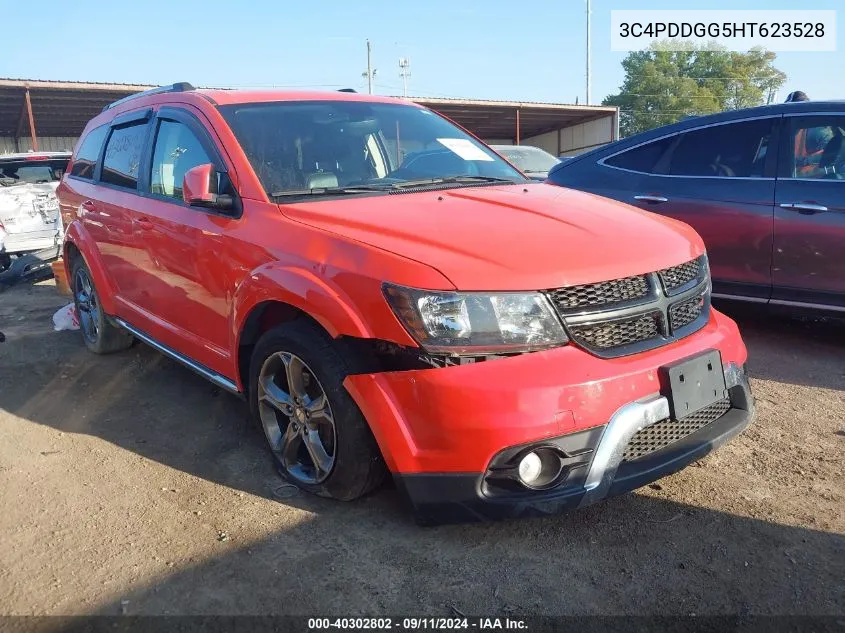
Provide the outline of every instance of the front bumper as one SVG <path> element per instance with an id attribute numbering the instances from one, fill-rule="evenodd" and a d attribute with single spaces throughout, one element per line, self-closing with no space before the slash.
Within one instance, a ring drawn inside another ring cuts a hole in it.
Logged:
<path id="1" fill-rule="evenodd" d="M 638 462 L 636 469 L 623 462 L 616 471 L 607 466 L 599 470 L 582 468 L 564 484 L 549 491 L 494 499 L 483 491 L 483 479 L 494 458 L 506 450 L 545 442 L 558 443 L 567 451 L 573 442 L 592 446 L 591 461 L 600 458 L 611 465 L 618 456 L 595 449 L 600 437 L 621 414 L 654 421 L 662 415 L 660 368 L 708 350 L 718 350 L 724 367 L 742 368 L 748 355 L 735 323 L 714 309 L 709 322 L 698 332 L 657 349 L 614 359 L 601 359 L 571 345 L 547 351 L 453 367 L 349 375 L 343 383 L 367 419 L 388 466 L 398 484 L 419 512 L 435 512 L 443 503 L 465 518 L 551 512 L 630 489 L 681 468 L 740 430 L 751 420 L 750 395 L 742 371 L 727 372 L 744 378 L 735 384 L 728 376 L 733 406 L 729 414 L 686 440 Z M 625 443 L 619 438 L 612 445 L 617 449 Z"/>
<path id="2" fill-rule="evenodd" d="M 745 371 L 733 363 L 724 368 L 731 406 L 724 415 L 695 432 L 661 449 L 632 461 L 623 461 L 623 453 L 629 441 L 638 431 L 670 416 L 667 398 L 659 395 L 625 405 L 616 412 L 606 426 L 578 433 L 591 449 L 591 458 L 580 467 L 575 467 L 560 486 L 544 491 L 524 491 L 502 495 L 490 495 L 483 473 L 437 473 L 393 474 L 397 486 L 411 504 L 419 521 L 425 524 L 435 524 L 549 515 L 592 504 L 602 499 L 628 492 L 682 469 L 710 452 L 744 430 L 754 418 L 754 406 Z"/>
<path id="3" fill-rule="evenodd" d="M 714 310 L 710 321 L 699 332 L 660 348 L 624 357 L 603 360 L 572 345 L 541 352 L 460 366 L 351 375 L 343 382 L 369 423 L 391 473 L 484 473 L 494 455 L 506 448 L 567 435 L 606 424 L 619 408 L 660 392 L 660 368 L 708 350 L 719 350 L 723 364 L 744 365 L 747 353 L 734 321 Z"/>

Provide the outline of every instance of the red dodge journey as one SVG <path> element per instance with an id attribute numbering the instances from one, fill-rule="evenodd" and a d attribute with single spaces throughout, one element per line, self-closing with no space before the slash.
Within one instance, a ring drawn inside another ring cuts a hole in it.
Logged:
<path id="1" fill-rule="evenodd" d="M 745 369 L 746 350 L 734 322 L 712 308 L 708 261 L 702 241 L 689 226 L 589 194 L 532 182 L 487 146 L 433 111 L 401 100 L 337 92 L 274 92 L 195 90 L 188 84 L 174 84 L 128 97 L 109 106 L 87 125 L 57 191 L 66 232 L 63 252 L 86 346 L 96 354 L 120 351 L 140 340 L 246 400 L 282 475 L 305 491 L 342 500 L 352 500 L 376 488 L 389 473 L 423 523 L 554 513 L 631 490 L 688 465 L 745 428 L 754 415 Z"/>

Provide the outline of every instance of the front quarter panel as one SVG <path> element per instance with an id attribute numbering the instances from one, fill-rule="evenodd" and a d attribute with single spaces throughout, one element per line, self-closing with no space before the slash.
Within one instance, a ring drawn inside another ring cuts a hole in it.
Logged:
<path id="1" fill-rule="evenodd" d="M 415 342 L 394 315 L 382 293 L 382 283 L 389 282 L 423 288 L 450 290 L 455 288 L 443 276 L 432 268 L 391 253 L 288 220 L 276 210 L 272 221 L 285 224 L 284 230 L 275 232 L 285 236 L 284 248 L 266 250 L 275 258 L 258 266 L 240 280 L 233 292 L 230 314 L 230 339 L 232 343 L 232 359 L 236 358 L 245 324 L 253 310 L 265 302 L 281 302 L 292 306 L 314 318 L 332 338 L 344 336 L 385 340 L 401 345 L 417 347 Z"/>

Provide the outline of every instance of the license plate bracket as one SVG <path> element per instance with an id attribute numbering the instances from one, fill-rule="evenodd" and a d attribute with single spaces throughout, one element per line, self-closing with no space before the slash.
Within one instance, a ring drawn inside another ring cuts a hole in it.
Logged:
<path id="1" fill-rule="evenodd" d="M 727 396 L 726 384 L 719 350 L 711 350 L 701 354 L 661 367 L 659 371 L 662 388 L 668 397 L 671 418 L 680 419 L 696 412 Z"/>

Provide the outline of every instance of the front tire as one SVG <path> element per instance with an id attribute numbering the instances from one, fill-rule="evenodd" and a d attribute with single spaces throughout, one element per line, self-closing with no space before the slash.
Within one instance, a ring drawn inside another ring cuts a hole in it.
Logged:
<path id="1" fill-rule="evenodd" d="M 98 354 L 109 354 L 129 348 L 135 340 L 130 333 L 111 323 L 103 310 L 99 297 L 89 270 L 84 261 L 81 257 L 76 257 L 72 263 L 71 279 L 74 302 L 84 343 L 91 352 Z"/>
<path id="2" fill-rule="evenodd" d="M 303 318 L 274 328 L 263 335 L 256 345 L 251 359 L 249 398 L 251 414 L 261 427 L 280 474 L 293 484 L 311 493 L 346 501 L 355 499 L 376 488 L 383 480 L 386 470 L 379 451 L 365 418 L 342 384 L 349 372 L 348 366 L 328 336 L 315 325 Z"/>

